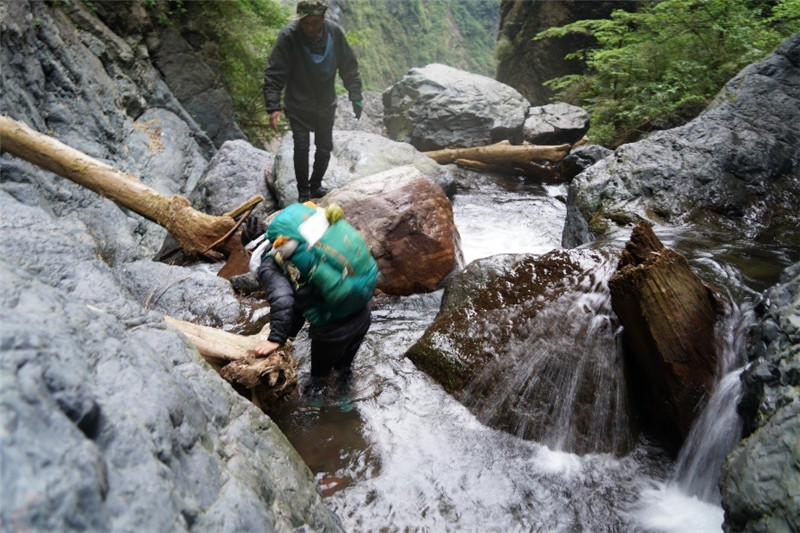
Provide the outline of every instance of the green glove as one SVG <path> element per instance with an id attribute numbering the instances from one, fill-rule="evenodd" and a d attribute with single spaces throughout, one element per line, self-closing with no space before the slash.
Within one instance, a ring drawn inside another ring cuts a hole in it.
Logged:
<path id="1" fill-rule="evenodd" d="M 355 113 L 356 120 L 359 120 L 362 114 L 363 108 L 363 102 L 361 101 L 353 101 L 352 104 L 354 115 Z"/>

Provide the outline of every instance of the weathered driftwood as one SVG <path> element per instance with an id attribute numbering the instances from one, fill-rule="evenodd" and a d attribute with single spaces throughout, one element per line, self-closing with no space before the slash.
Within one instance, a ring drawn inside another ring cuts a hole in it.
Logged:
<path id="1" fill-rule="evenodd" d="M 231 246 L 241 246 L 237 239 L 229 239 L 236 231 L 238 224 L 235 218 L 247 212 L 264 199 L 260 196 L 256 196 L 241 206 L 221 216 L 212 216 L 193 209 L 187 199 L 178 195 L 171 196 L 162 194 L 141 183 L 136 176 L 112 167 L 6 116 L 0 116 L 0 150 L 11 154 L 77 183 L 162 226 L 173 236 L 183 251 L 189 254 L 204 254 L 216 249 L 228 256 Z"/>
<path id="2" fill-rule="evenodd" d="M 545 163 L 559 163 L 570 151 L 571 145 L 567 144 L 548 146 L 534 145 L 527 143 L 519 145 L 513 145 L 506 140 L 492 145 L 467 148 L 455 148 L 424 152 L 424 154 L 441 164 L 455 163 L 459 165 L 482 170 L 519 173 L 552 180 L 558 177 L 556 169 L 550 167 Z"/>
<path id="3" fill-rule="evenodd" d="M 256 357 L 252 351 L 257 343 L 268 338 L 269 332 L 268 326 L 256 335 L 248 336 L 238 335 L 211 327 L 203 326 L 166 316 L 165 321 L 182 331 L 203 357 L 207 361 L 237 390 L 265 412 L 270 412 L 278 408 L 297 389 L 297 366 L 293 356 L 293 348 L 290 342 L 280 349 L 265 357 Z"/>
<path id="4" fill-rule="evenodd" d="M 624 250 L 616 273 L 609 281 L 613 309 L 623 325 L 628 358 L 632 372 L 632 384 L 638 387 L 654 419 L 650 421 L 678 444 L 686 437 L 699 407 L 712 387 L 719 357 L 714 329 L 724 307 L 724 300 L 694 273 L 685 257 L 663 246 L 647 223 L 642 222 L 634 230 Z"/>

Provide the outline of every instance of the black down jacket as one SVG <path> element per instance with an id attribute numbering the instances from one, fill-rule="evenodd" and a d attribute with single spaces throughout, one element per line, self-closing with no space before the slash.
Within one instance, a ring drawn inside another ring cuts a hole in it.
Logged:
<path id="1" fill-rule="evenodd" d="M 312 124 L 316 123 L 314 117 L 323 112 L 328 112 L 336 106 L 335 75 L 328 79 L 322 81 L 312 67 L 304 49 L 309 43 L 301 28 L 299 21 L 294 21 L 283 28 L 279 34 L 264 71 L 264 97 L 268 114 L 282 109 L 281 102 L 281 92 L 285 90 L 284 106 L 286 114 Z M 345 37 L 344 31 L 337 25 L 329 20 L 324 20 L 322 39 L 332 38 L 337 70 L 349 95 L 351 101 L 362 101 L 362 83 L 356 58 Z"/>

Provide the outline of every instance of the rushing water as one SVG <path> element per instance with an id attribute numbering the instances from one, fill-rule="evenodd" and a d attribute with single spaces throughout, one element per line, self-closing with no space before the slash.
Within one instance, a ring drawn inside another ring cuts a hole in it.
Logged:
<path id="1" fill-rule="evenodd" d="M 354 364 L 354 378 L 348 396 L 332 391 L 322 404 L 298 406 L 277 421 L 316 475 L 327 505 L 339 515 L 348 531 L 720 531 L 723 515 L 715 489 L 718 465 L 737 436 L 738 428 L 733 406 L 738 389 L 735 367 L 741 364 L 741 335 L 725 336 L 731 359 L 711 400 L 708 415 L 700 420 L 676 466 L 662 449 L 642 436 L 632 453 L 620 458 L 604 454 L 574 455 L 488 428 L 404 356 L 405 351 L 419 339 L 438 311 L 441 293 L 376 299 L 371 329 Z M 559 248 L 565 212 L 566 187 L 541 187 L 517 179 L 484 179 L 454 199 L 454 213 L 467 261 L 500 253 L 543 253 Z M 303 332 L 295 345 L 302 375 L 308 372 L 308 342 Z M 552 399 L 567 404 L 568 397 Z"/>

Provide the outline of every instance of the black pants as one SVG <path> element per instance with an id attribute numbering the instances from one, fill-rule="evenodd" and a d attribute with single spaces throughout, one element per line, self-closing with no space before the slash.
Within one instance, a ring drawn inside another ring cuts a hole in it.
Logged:
<path id="1" fill-rule="evenodd" d="M 306 116 L 302 120 L 296 117 L 288 116 L 293 135 L 294 149 L 293 160 L 299 197 L 308 197 L 311 190 L 320 189 L 322 178 L 327 170 L 333 148 L 333 141 L 332 136 L 335 117 L 335 107 L 330 110 L 316 114 L 315 120 L 309 121 Z M 310 134 L 313 130 L 315 137 L 315 144 L 316 148 L 312 173 L 309 179 L 309 168 Z"/>
<path id="2" fill-rule="evenodd" d="M 352 363 L 371 324 L 371 310 L 369 305 L 341 323 L 320 328 L 314 327 L 310 328 L 309 332 L 311 339 L 311 378 L 325 377 L 333 371 L 349 372 Z"/>

